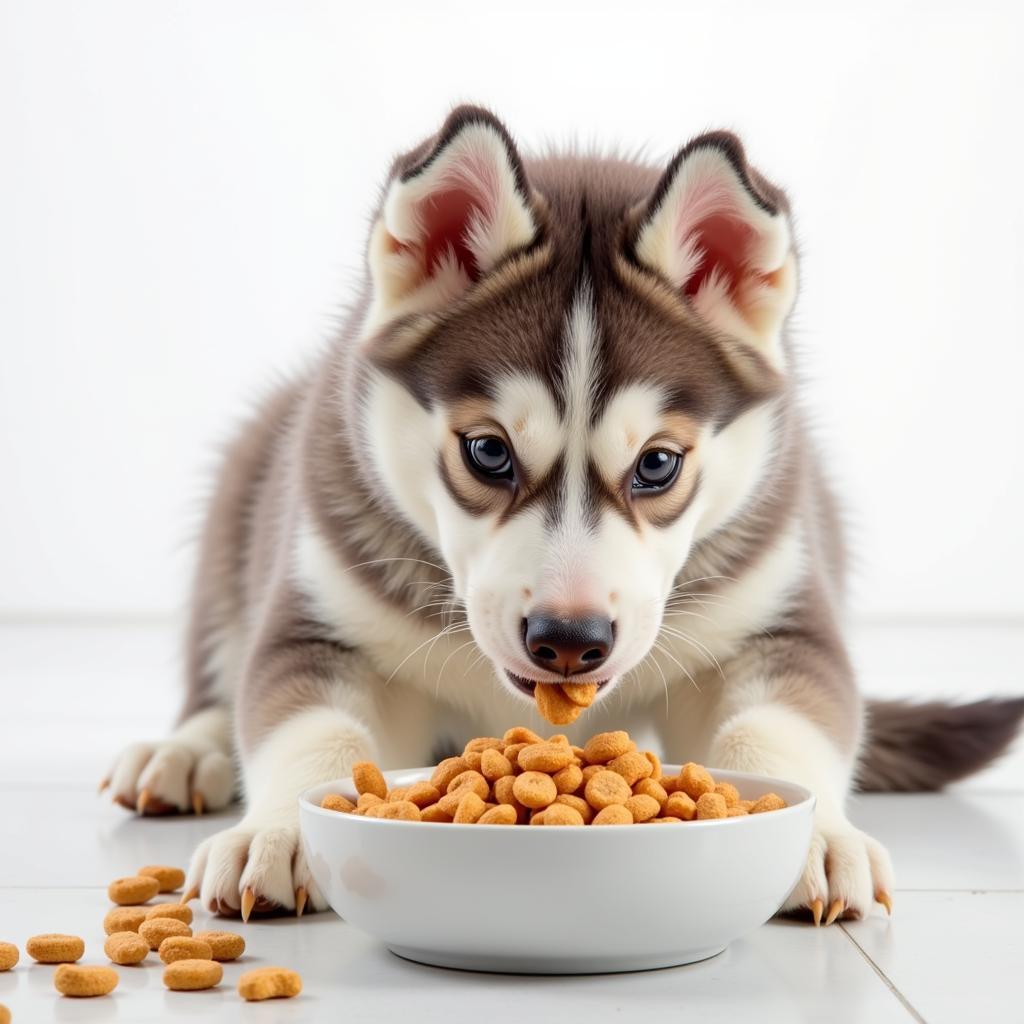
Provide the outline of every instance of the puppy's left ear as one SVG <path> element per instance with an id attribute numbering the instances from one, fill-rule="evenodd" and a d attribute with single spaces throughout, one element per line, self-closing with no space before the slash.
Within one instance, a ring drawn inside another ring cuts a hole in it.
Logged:
<path id="1" fill-rule="evenodd" d="M 705 322 L 717 330 L 757 349 L 777 370 L 782 364 L 781 332 L 796 295 L 796 263 L 785 196 L 749 166 L 739 139 L 729 133 L 717 132 L 698 137 L 681 150 L 671 162 L 640 217 L 633 248 L 637 260 L 663 277 Z"/>
<path id="2" fill-rule="evenodd" d="M 477 106 L 456 107 L 434 137 L 396 162 L 380 214 L 372 232 L 369 257 L 374 293 L 373 320 L 378 324 L 402 315 L 443 309 L 489 274 L 509 253 L 529 246 L 537 234 L 537 224 L 522 161 L 507 130 L 493 114 Z"/>

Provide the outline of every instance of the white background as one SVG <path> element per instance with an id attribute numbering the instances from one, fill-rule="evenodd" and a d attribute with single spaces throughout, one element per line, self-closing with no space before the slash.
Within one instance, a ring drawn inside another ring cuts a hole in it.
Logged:
<path id="1" fill-rule="evenodd" d="M 857 569 L 853 607 L 860 617 L 1009 618 L 1024 616 L 1024 493 L 1021 284 L 1024 271 L 1021 17 L 1009 4 L 797 3 L 473 3 L 51 2 L 0 0 L 0 616 L 164 617 L 183 603 L 193 535 L 216 446 L 267 380 L 301 361 L 328 335 L 359 271 L 368 210 L 392 155 L 434 130 L 452 102 L 468 98 L 492 105 L 526 147 L 562 140 L 645 150 L 660 160 L 705 127 L 729 126 L 742 135 L 755 162 L 791 192 L 803 256 L 803 289 L 795 321 L 827 463 L 847 500 Z"/>

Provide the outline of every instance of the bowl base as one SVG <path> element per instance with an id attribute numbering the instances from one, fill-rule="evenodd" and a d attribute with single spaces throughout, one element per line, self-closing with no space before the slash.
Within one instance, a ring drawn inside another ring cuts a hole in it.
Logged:
<path id="1" fill-rule="evenodd" d="M 496 973 L 557 975 L 562 974 L 602 974 L 652 970 L 683 965 L 708 959 L 724 951 L 725 945 L 644 956 L 572 957 L 493 956 L 391 945 L 388 950 L 402 958 L 427 965 L 461 970 Z"/>

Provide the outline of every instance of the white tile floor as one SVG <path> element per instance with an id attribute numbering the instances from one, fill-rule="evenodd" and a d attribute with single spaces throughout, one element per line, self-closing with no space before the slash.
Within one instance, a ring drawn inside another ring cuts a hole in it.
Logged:
<path id="1" fill-rule="evenodd" d="M 0 978 L 0 1001 L 11 1008 L 16 1024 L 49 1020 L 146 1022 L 186 1016 L 193 1020 L 352 1021 L 431 1021 L 553 1019 L 559 1014 L 594 1020 L 670 1019 L 681 1015 L 710 1024 L 719 1021 L 943 1022 L 1020 1020 L 1019 974 L 1024 958 L 1024 751 L 1019 749 L 998 766 L 946 795 L 861 797 L 853 801 L 853 819 L 888 844 L 897 866 L 896 915 L 819 930 L 787 922 L 771 922 L 706 963 L 644 974 L 564 978 L 505 977 L 438 970 L 400 961 L 331 914 L 242 925 L 250 948 L 244 962 L 229 966 L 220 990 L 176 995 L 162 989 L 159 964 L 121 969 L 121 986 L 109 999 L 72 1002 L 52 990 L 51 969 L 25 962 Z M 0 938 L 20 944 L 33 933 L 56 930 L 79 933 L 87 940 L 86 962 L 103 963 L 101 919 L 108 905 L 103 889 L 110 878 L 153 860 L 184 863 L 197 839 L 228 824 L 232 816 L 138 821 L 93 794 L 110 752 L 128 740 L 158 735 L 176 705 L 173 635 L 166 624 L 67 626 L 11 623 L 0 630 Z M 971 627 L 864 626 L 854 631 L 854 650 L 869 693 L 974 696 L 987 692 L 1022 693 L 1019 625 Z M 245 1006 L 233 992 L 233 983 L 244 966 L 277 962 L 300 967 L 307 985 L 301 998 L 284 1004 Z"/>

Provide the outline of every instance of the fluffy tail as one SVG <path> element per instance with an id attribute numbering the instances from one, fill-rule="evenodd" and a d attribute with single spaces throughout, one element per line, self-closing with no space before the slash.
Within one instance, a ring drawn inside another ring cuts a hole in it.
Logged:
<path id="1" fill-rule="evenodd" d="M 912 703 L 897 701 L 868 701 L 867 741 L 858 771 L 858 788 L 863 791 L 923 791 L 936 790 L 978 771 L 1004 752 L 1019 732 L 1024 715 L 1024 697 L 1008 699 L 988 699 L 958 705 L 940 702 Z"/>

